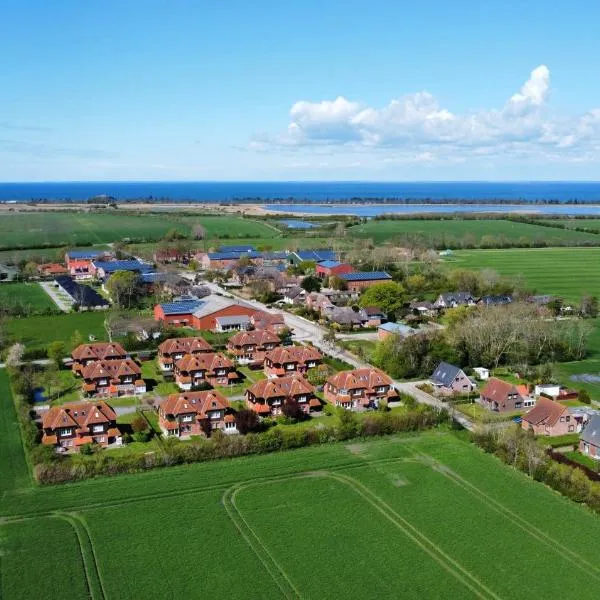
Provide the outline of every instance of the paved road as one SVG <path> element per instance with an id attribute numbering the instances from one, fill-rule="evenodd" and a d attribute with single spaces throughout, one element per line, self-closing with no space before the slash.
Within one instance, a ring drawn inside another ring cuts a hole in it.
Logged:
<path id="1" fill-rule="evenodd" d="M 359 359 L 348 352 L 323 340 L 323 335 L 328 331 L 318 324 L 301 317 L 283 311 L 285 323 L 292 330 L 296 340 L 304 342 L 310 342 L 327 354 L 344 361 L 356 368 L 368 368 L 373 365 Z M 425 382 L 409 382 L 393 380 L 393 384 L 399 391 L 407 394 L 414 398 L 417 402 L 425 404 L 441 409 L 448 409 L 455 420 L 468 430 L 472 430 L 474 426 L 472 421 L 437 398 L 419 389 L 417 385 Z M 249 304 L 268 312 L 279 312 L 281 311 L 267 308 L 264 304 L 254 300 L 244 300 Z M 233 296 L 230 291 L 226 291 L 215 283 L 208 284 L 212 291 Z"/>

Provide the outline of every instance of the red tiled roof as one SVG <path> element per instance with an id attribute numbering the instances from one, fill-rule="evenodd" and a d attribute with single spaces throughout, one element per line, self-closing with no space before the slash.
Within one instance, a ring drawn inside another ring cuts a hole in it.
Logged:
<path id="1" fill-rule="evenodd" d="M 108 423 L 116 421 L 117 416 L 113 409 L 105 401 L 100 401 L 93 403 L 87 402 L 67 404 L 51 407 L 46 413 L 43 418 L 42 424 L 43 428 L 52 430 L 64 427 L 74 427 L 87 429 L 91 425 L 102 423 Z"/>
<path id="2" fill-rule="evenodd" d="M 248 390 L 254 397 L 267 400 L 272 398 L 285 397 L 292 397 L 298 395 L 309 395 L 314 394 L 314 388 L 305 378 L 298 376 L 289 376 L 273 379 L 261 380 L 252 385 Z"/>
<path id="3" fill-rule="evenodd" d="M 97 360 L 103 360 L 111 358 L 126 358 L 126 352 L 120 344 L 116 343 L 97 342 L 99 343 L 83 344 L 74 349 L 71 355 L 74 360 L 92 359 Z"/>
<path id="4" fill-rule="evenodd" d="M 339 372 L 327 380 L 332 385 L 337 389 L 371 389 L 380 386 L 386 385 L 391 387 L 393 382 L 390 377 L 380 370 L 375 368 L 366 368 Z"/>
<path id="5" fill-rule="evenodd" d="M 248 345 L 263 346 L 268 343 L 279 344 L 281 341 L 279 337 L 273 332 L 266 330 L 252 330 L 250 331 L 243 331 L 236 334 L 229 339 L 228 346 L 229 348 L 233 348 L 237 346 L 244 346 Z"/>
<path id="6" fill-rule="evenodd" d="M 304 363 L 311 360 L 317 361 L 323 359 L 321 354 L 314 346 L 291 346 L 287 347 L 279 347 L 272 350 L 265 355 L 265 359 L 274 363 L 282 364 L 285 363 Z"/>
<path id="7" fill-rule="evenodd" d="M 188 354 L 186 355 L 176 362 L 176 368 L 180 371 L 188 372 L 199 371 L 205 371 L 212 373 L 217 369 L 222 368 L 229 369 L 233 369 L 234 365 L 231 360 L 220 353 L 204 353 L 194 355 Z"/>
<path id="8" fill-rule="evenodd" d="M 159 354 L 172 354 L 176 353 L 191 354 L 206 352 L 212 352 L 214 347 L 201 337 L 184 337 L 180 338 L 171 338 L 164 341 L 159 345 Z"/>
<path id="9" fill-rule="evenodd" d="M 489 400 L 499 403 L 505 403 L 509 394 L 517 394 L 523 398 L 523 395 L 517 386 L 499 379 L 495 377 L 491 377 L 481 391 L 481 396 Z"/>
<path id="10" fill-rule="evenodd" d="M 122 376 L 129 375 L 139 377 L 141 374 L 141 369 L 131 358 L 124 359 L 104 360 L 98 360 L 83 367 L 82 371 L 82 375 L 85 380 L 92 380 L 106 378 L 115 380 Z"/>
<path id="11" fill-rule="evenodd" d="M 532 424 L 533 425 L 538 425 L 543 423 L 547 425 L 552 426 L 558 422 L 560 417 L 568 413 L 568 409 L 564 406 L 545 397 L 540 397 L 532 409 L 522 417 L 522 420 Z"/>
<path id="12" fill-rule="evenodd" d="M 205 418 L 207 412 L 214 410 L 224 410 L 229 409 L 230 405 L 226 398 L 218 392 L 214 390 L 207 390 L 203 391 L 178 393 L 169 395 L 163 404 L 161 405 L 160 410 L 163 415 L 171 415 L 175 416 L 183 414 L 197 413 L 201 418 Z"/>

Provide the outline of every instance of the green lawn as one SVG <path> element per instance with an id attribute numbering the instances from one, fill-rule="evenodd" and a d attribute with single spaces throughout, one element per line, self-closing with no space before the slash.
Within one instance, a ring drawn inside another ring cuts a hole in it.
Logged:
<path id="1" fill-rule="evenodd" d="M 33 283 L 0 283 L 0 306 L 4 307 L 17 306 L 23 307 L 29 314 L 51 310 L 58 312 L 57 306 L 39 284 Z"/>
<path id="2" fill-rule="evenodd" d="M 370 238 L 379 243 L 392 241 L 402 245 L 403 240 L 419 238 L 429 246 L 455 248 L 464 247 L 465 243 L 478 245 L 483 243 L 490 247 L 500 247 L 509 242 L 521 242 L 528 243 L 545 242 L 548 246 L 581 243 L 600 244 L 600 237 L 595 234 L 553 228 L 498 219 L 458 219 L 449 218 L 437 220 L 371 220 L 366 223 L 349 228 L 348 236 Z"/>
<path id="3" fill-rule="evenodd" d="M 193 225 L 201 223 L 206 229 L 207 237 L 262 237 L 267 238 L 279 235 L 279 230 L 260 221 L 232 216 L 193 216 L 170 214 L 146 214 L 138 215 L 119 211 L 92 213 L 72 212 L 49 212 L 41 212 L 4 214 L 0 216 L 0 246 L 4 249 L 38 247 L 53 245 L 77 246 L 79 244 L 99 244 L 116 241 L 126 238 L 143 241 L 157 241 L 169 231 L 175 229 L 186 235 L 190 235 Z"/>
<path id="4" fill-rule="evenodd" d="M 172 379 L 168 381 L 166 381 L 155 360 L 141 362 L 142 377 L 146 383 L 147 391 L 162 396 L 166 396 L 173 393 L 177 393 L 179 389 Z"/>
<path id="5" fill-rule="evenodd" d="M 0 499 L 0 535 L 3 541 L 0 584 L 2 600 L 25 599 L 58 595 L 66 583 L 73 598 L 182 598 L 186 597 L 363 599 L 372 598 L 519 599 L 525 597 L 563 600 L 596 598 L 600 572 L 596 559 L 600 546 L 600 518 L 450 433 L 432 432 L 326 445 L 285 452 L 169 468 L 142 474 L 92 480 L 63 486 L 35 488 L 24 494 L 18 485 Z M 212 556 L 222 557 L 209 568 L 197 568 L 206 561 L 208 547 Z M 56 548 L 38 561 L 39 549 L 48 547 L 49 539 Z"/>
<path id="6" fill-rule="evenodd" d="M 455 252 L 452 258 L 445 261 L 450 268 L 484 269 L 491 268 L 508 277 L 522 276 L 527 284 L 539 294 L 553 294 L 575 303 L 583 294 L 592 294 L 600 297 L 600 248 L 546 248 L 538 249 L 465 250 Z"/>
<path id="7" fill-rule="evenodd" d="M 570 451 L 564 453 L 567 458 L 571 459 L 571 460 L 591 469 L 594 471 L 598 471 L 599 464 L 596 460 L 577 451 Z"/>

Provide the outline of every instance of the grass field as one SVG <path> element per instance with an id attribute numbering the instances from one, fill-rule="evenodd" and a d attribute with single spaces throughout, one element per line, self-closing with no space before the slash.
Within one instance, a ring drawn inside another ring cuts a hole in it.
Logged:
<path id="1" fill-rule="evenodd" d="M 527 597 L 573 599 L 595 598 L 600 580 L 600 521 L 596 516 L 508 467 L 451 433 L 434 432 L 382 438 L 374 441 L 327 445 L 274 454 L 213 462 L 62 486 L 30 489 L 24 494 L 18 480 L 0 499 L 0 535 L 3 549 L 0 596 L 10 600 L 57 595 L 67 582 L 72 598 L 180 598 L 184 597 L 269 598 L 473 598 L 506 599 Z M 47 555 L 39 556 L 39 548 L 53 548 Z"/>
<path id="2" fill-rule="evenodd" d="M 366 223 L 348 229 L 348 236 L 371 238 L 376 242 L 396 241 L 400 243 L 407 235 L 420 237 L 425 243 L 435 246 L 444 245 L 451 248 L 459 246 L 466 239 L 475 244 L 479 244 L 484 236 L 491 236 L 497 241 L 516 242 L 522 240 L 530 243 L 542 241 L 549 245 L 564 245 L 568 242 L 579 243 L 587 241 L 593 244 L 600 244 L 599 236 L 594 234 L 546 227 L 503 220 L 490 219 L 474 220 L 447 219 L 443 220 L 371 220 Z"/>
<path id="3" fill-rule="evenodd" d="M 29 308 L 33 311 L 44 311 L 48 309 L 58 311 L 57 307 L 49 296 L 41 287 L 38 283 L 0 283 L 0 305 L 5 307 L 18 305 Z"/>
<path id="4" fill-rule="evenodd" d="M 257 221 L 230 216 L 211 216 L 143 215 L 121 214 L 117 212 L 106 213 L 56 212 L 2 214 L 0 218 L 0 246 L 11 248 L 51 245 L 65 245 L 74 246 L 87 243 L 98 244 L 120 240 L 124 238 L 151 240 L 160 240 L 170 229 L 176 229 L 182 233 L 189 234 L 194 224 L 200 223 L 205 227 L 207 237 L 228 237 L 232 238 L 252 236 L 267 238 L 279 235 L 279 231 L 273 226 Z"/>
<path id="5" fill-rule="evenodd" d="M 503 275 L 511 277 L 520 276 L 538 293 L 556 295 L 570 301 L 578 301 L 582 295 L 588 293 L 600 297 L 600 248 L 545 248 L 538 249 L 463 250 L 455 252 L 452 258 L 445 261 L 450 267 L 475 269 L 491 268 Z"/>
<path id="6" fill-rule="evenodd" d="M 591 219 L 552 219 L 548 221 L 550 222 L 562 225 L 569 228 L 586 228 L 596 230 L 600 230 L 600 219 L 589 218 Z"/>

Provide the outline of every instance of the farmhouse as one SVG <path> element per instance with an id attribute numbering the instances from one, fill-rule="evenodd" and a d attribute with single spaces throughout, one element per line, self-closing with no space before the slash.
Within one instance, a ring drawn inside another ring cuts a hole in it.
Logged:
<path id="1" fill-rule="evenodd" d="M 200 256 L 200 261 L 204 269 L 211 270 L 222 270 L 230 268 L 238 262 L 242 256 L 246 257 L 254 264 L 262 264 L 262 253 L 254 251 L 228 251 L 224 252 L 220 251 L 218 252 L 211 252 L 205 253 Z"/>
<path id="2" fill-rule="evenodd" d="M 512 297 L 509 295 L 487 295 L 480 298 L 477 302 L 478 305 L 487 306 L 495 306 L 506 305 L 512 303 Z"/>
<path id="3" fill-rule="evenodd" d="M 385 272 L 371 271 L 373 272 L 357 272 L 341 274 L 340 278 L 346 283 L 347 289 L 351 292 L 357 293 L 371 286 L 391 280 L 391 276 Z"/>
<path id="4" fill-rule="evenodd" d="M 136 260 L 114 260 L 112 261 L 93 261 L 90 270 L 93 276 L 100 280 L 104 281 L 114 273 L 118 271 L 122 271 L 131 272 L 139 274 L 153 272 L 153 265 Z"/>
<path id="5" fill-rule="evenodd" d="M 475 306 L 475 299 L 470 292 L 464 291 L 459 291 L 457 292 L 453 292 L 440 294 L 432 306 L 437 309 L 455 308 L 459 306 Z"/>
<path id="6" fill-rule="evenodd" d="M 246 405 L 261 416 L 277 416 L 282 414 L 282 409 L 285 404 L 291 402 L 297 402 L 304 412 L 308 414 L 313 409 L 320 408 L 321 404 L 314 394 L 314 387 L 303 377 L 295 375 L 274 379 L 270 379 L 258 381 L 246 390 Z"/>
<path id="7" fill-rule="evenodd" d="M 200 337 L 184 337 L 182 338 L 170 338 L 161 343 L 158 348 L 158 363 L 161 370 L 167 372 L 172 372 L 174 367 L 174 363 L 182 358 L 186 355 L 193 355 L 213 352 L 213 348 L 207 341 Z"/>
<path id="8" fill-rule="evenodd" d="M 116 412 L 104 401 L 94 403 L 87 402 L 67 404 L 51 407 L 44 415 L 42 421 L 43 434 L 42 439 L 42 444 L 68 449 L 77 450 L 81 445 L 94 443 L 104 447 L 116 442 L 121 443 L 121 433 L 116 424 Z"/>
<path id="9" fill-rule="evenodd" d="M 333 323 L 346 328 L 356 328 L 361 326 L 362 322 L 361 318 L 358 312 L 354 311 L 352 307 L 334 307 L 333 309 L 325 313 L 326 318 Z"/>
<path id="10" fill-rule="evenodd" d="M 445 362 L 441 362 L 432 375 L 430 380 L 436 392 L 446 395 L 457 393 L 469 393 L 473 391 L 476 386 L 460 368 Z"/>
<path id="11" fill-rule="evenodd" d="M 40 276 L 45 277 L 53 277 L 59 275 L 64 275 L 68 274 L 67 268 L 63 265 L 59 263 L 45 263 L 37 265 L 37 271 Z"/>
<path id="12" fill-rule="evenodd" d="M 597 460 L 600 460 L 600 415 L 596 414 L 591 416 L 585 425 L 580 435 L 579 448 L 580 452 Z"/>
<path id="13" fill-rule="evenodd" d="M 340 262 L 333 260 L 325 260 L 318 263 L 315 269 L 316 275 L 322 279 L 333 276 L 339 276 L 343 274 L 352 273 L 354 270 L 350 264 Z"/>
<path id="14" fill-rule="evenodd" d="M 561 404 L 545 397 L 540 397 L 533 408 L 522 417 L 521 425 L 524 430 L 531 431 L 536 435 L 555 436 L 575 432 L 577 428 L 577 424 L 575 418 L 571 416 L 568 408 Z"/>
<path id="15" fill-rule="evenodd" d="M 228 351 L 234 355 L 239 364 L 263 364 L 266 353 L 281 345 L 281 339 L 273 332 L 266 330 L 253 330 L 238 333 L 231 337 L 228 342 L 227 347 Z"/>
<path id="16" fill-rule="evenodd" d="M 528 390 L 526 385 L 515 385 L 501 380 L 495 377 L 491 377 L 481 391 L 479 402 L 483 407 L 494 412 L 510 412 L 533 406 L 535 402 L 529 395 Z"/>
<path id="17" fill-rule="evenodd" d="M 75 348 L 71 353 L 72 363 L 72 371 L 80 376 L 82 369 L 91 363 L 103 360 L 110 360 L 125 359 L 127 354 L 123 347 L 118 343 L 97 342 L 95 343 L 82 344 Z"/>
<path id="18" fill-rule="evenodd" d="M 397 398 L 397 393 L 393 387 L 391 378 L 377 368 L 365 368 L 340 372 L 328 379 L 324 387 L 324 395 L 326 400 L 334 405 L 348 409 L 358 410 L 377 407 L 382 400 L 393 400 Z"/>
<path id="19" fill-rule="evenodd" d="M 104 360 L 94 361 L 81 369 L 81 374 L 83 378 L 83 390 L 86 395 L 98 397 L 112 397 L 136 395 L 146 393 L 146 384 L 141 378 L 141 369 L 131 358 L 126 359 Z"/>
<path id="20" fill-rule="evenodd" d="M 208 384 L 213 386 L 218 385 L 227 385 L 233 382 L 239 378 L 232 361 L 220 353 L 203 353 L 194 355 L 190 354 L 186 355 L 174 363 L 175 382 L 181 390 L 187 391 L 199 386 Z"/>
<path id="21" fill-rule="evenodd" d="M 186 438 L 193 435 L 206 436 L 213 430 L 219 429 L 229 433 L 237 432 L 233 416 L 226 414 L 230 407 L 230 403 L 220 393 L 214 390 L 170 394 L 159 407 L 159 426 L 165 436 L 170 437 Z"/>
<path id="22" fill-rule="evenodd" d="M 264 367 L 265 374 L 270 378 L 281 377 L 295 373 L 304 374 L 311 368 L 315 367 L 322 361 L 322 355 L 314 346 L 292 346 L 288 347 L 279 347 L 265 354 Z"/>
<path id="23" fill-rule="evenodd" d="M 76 279 L 89 279 L 93 277 L 92 262 L 96 260 L 102 260 L 109 257 L 110 253 L 103 251 L 83 250 L 79 251 L 73 250 L 67 252 L 65 255 L 65 261 L 68 273 Z"/>

